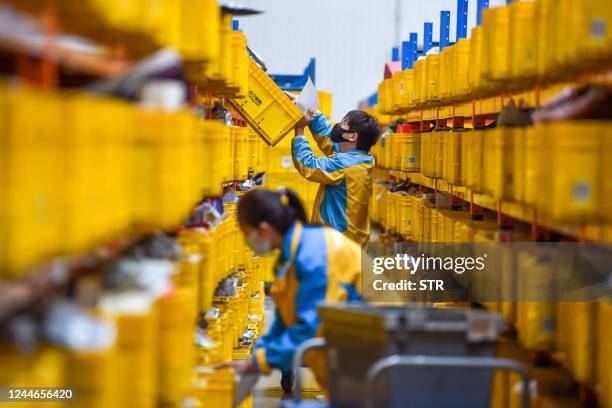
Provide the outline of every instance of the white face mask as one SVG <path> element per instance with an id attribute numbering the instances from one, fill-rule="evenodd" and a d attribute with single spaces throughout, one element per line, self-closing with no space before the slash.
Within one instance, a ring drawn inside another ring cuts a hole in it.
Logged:
<path id="1" fill-rule="evenodd" d="M 257 242 L 255 238 L 254 239 L 255 233 L 253 233 L 246 237 L 246 241 L 248 245 L 253 251 L 256 255 L 264 255 L 270 253 L 272 250 L 271 243 L 268 241 L 262 244 Z"/>

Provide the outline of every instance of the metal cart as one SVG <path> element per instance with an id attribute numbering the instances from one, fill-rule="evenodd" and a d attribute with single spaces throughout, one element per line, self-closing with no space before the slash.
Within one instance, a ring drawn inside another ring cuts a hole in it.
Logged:
<path id="1" fill-rule="evenodd" d="M 320 310 L 326 329 L 326 339 L 318 338 L 307 341 L 296 351 L 293 361 L 295 376 L 294 400 L 282 402 L 281 408 L 323 408 L 321 403 L 302 401 L 302 378 L 300 369 L 305 352 L 314 349 L 325 349 L 328 363 L 330 402 L 327 408 L 405 408 L 411 406 L 433 408 L 476 408 L 489 406 L 491 383 L 494 370 L 499 369 L 517 372 L 522 377 L 522 408 L 529 408 L 529 375 L 522 365 L 515 361 L 494 357 L 494 340 L 499 333 L 490 324 L 496 322 L 499 317 L 488 312 L 459 309 L 440 309 L 416 307 L 388 308 L 374 308 L 370 306 L 340 306 L 324 306 Z M 347 347 L 338 343 L 343 338 L 336 336 L 349 326 L 343 327 L 343 319 L 351 327 L 352 343 Z M 368 327 L 372 330 L 362 338 L 356 336 L 356 332 Z M 459 346 L 457 333 L 464 333 L 464 339 Z"/>

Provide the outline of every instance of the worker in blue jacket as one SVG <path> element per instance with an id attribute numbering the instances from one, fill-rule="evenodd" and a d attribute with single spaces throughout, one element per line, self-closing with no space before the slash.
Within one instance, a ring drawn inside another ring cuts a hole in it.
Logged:
<path id="1" fill-rule="evenodd" d="M 361 301 L 361 247 L 334 229 L 324 226 L 307 224 L 304 210 L 297 195 L 292 191 L 275 192 L 263 189 L 256 189 L 247 193 L 241 198 L 238 208 L 238 221 L 250 247 L 260 256 L 276 249 L 281 252 L 274 269 L 275 279 L 270 294 L 276 305 L 275 319 L 268 333 L 256 342 L 253 359 L 231 361 L 223 365 L 233 367 L 238 374 L 243 375 L 257 372 L 266 374 L 275 368 L 287 373 L 291 372 L 292 355 L 301 343 L 322 334 L 321 322 L 317 310 L 317 305 L 323 302 Z M 305 364 L 311 368 L 319 384 L 326 390 L 326 373 L 325 360 L 322 352 L 314 350 L 305 356 Z"/>
<path id="2" fill-rule="evenodd" d="M 376 144 L 381 132 L 381 127 L 374 117 L 363 111 L 354 110 L 347 113 L 340 123 L 333 126 L 322 113 L 317 113 L 313 118 L 308 117 L 295 127 L 295 136 L 292 141 L 292 154 L 294 166 L 302 176 L 311 181 L 320 183 L 312 214 L 311 222 L 331 226 L 363 246 L 368 242 L 370 233 L 369 210 L 372 180 L 372 170 L 374 166 L 374 158 L 369 152 L 371 147 Z M 316 157 L 304 133 L 305 127 L 307 123 L 315 141 L 326 157 Z"/>

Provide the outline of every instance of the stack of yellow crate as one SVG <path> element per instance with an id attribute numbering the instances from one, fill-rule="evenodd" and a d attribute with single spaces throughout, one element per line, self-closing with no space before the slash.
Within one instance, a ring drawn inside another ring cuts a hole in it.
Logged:
<path id="1" fill-rule="evenodd" d="M 537 208 L 555 220 L 567 222 L 608 221 L 612 204 L 612 187 L 609 181 L 609 176 L 612 172 L 612 167 L 606 157 L 612 150 L 612 144 L 606 136 L 609 125 L 604 122 L 588 121 L 578 121 L 574 122 L 559 122 L 535 126 L 537 158 L 532 164 L 536 166 L 536 182 L 540 189 L 537 201 Z"/>
<path id="2" fill-rule="evenodd" d="M 0 86 L 0 107 L 10 119 L 2 122 L 2 178 L 3 200 L 0 215 L 2 221 L 0 250 L 3 270 L 14 276 L 24 272 L 35 263 L 55 255 L 79 253 L 119 237 L 135 224 L 163 228 L 179 225 L 196 202 L 205 196 L 220 196 L 224 182 L 246 179 L 250 173 L 266 169 L 267 158 L 263 153 L 263 142 L 250 135 L 245 127 L 227 127 L 221 121 L 200 120 L 186 111 L 173 112 L 141 110 L 108 98 L 37 91 L 21 86 Z M 30 114 L 31 106 L 37 106 L 37 114 Z"/>
<path id="3" fill-rule="evenodd" d="M 158 302 L 157 307 L 159 319 L 158 342 L 159 365 L 158 370 L 159 375 L 158 382 L 161 386 L 157 388 L 158 400 L 165 405 L 177 405 L 189 394 L 195 359 L 195 351 L 193 345 L 194 322 L 196 321 L 197 311 L 196 293 L 198 274 L 193 282 L 181 282 L 181 277 L 186 271 L 182 271 L 179 277 L 175 279 L 176 285 L 173 291 L 163 296 Z"/>
<path id="4" fill-rule="evenodd" d="M 460 39 L 458 43 L 445 48 L 440 54 L 430 54 L 426 58 L 416 61 L 412 70 L 398 71 L 392 78 L 386 79 L 379 86 L 379 111 L 384 114 L 395 114 L 407 112 L 415 106 L 434 106 L 440 103 L 460 102 L 473 97 L 479 98 L 498 94 L 503 91 L 518 91 L 533 88 L 537 79 L 541 84 L 567 79 L 583 72 L 595 72 L 609 65 L 612 60 L 612 14 L 604 0 L 591 1 L 583 0 L 575 2 L 565 0 L 558 4 L 549 0 L 514 2 L 510 5 L 483 10 L 483 25 L 473 28 L 470 39 Z M 407 88 L 405 84 L 408 78 L 412 78 L 412 88 Z M 404 96 L 403 89 L 410 89 L 411 97 Z"/>
<path id="5" fill-rule="evenodd" d="M 159 322 L 157 314 L 151 300 L 147 295 L 136 293 L 128 293 L 108 297 L 102 300 L 100 307 L 105 315 L 116 322 L 117 330 L 116 346 L 117 350 L 117 379 L 118 385 L 116 397 L 119 405 L 130 405 L 140 407 L 155 407 L 157 399 L 158 373 L 157 351 L 159 338 L 158 333 Z"/>
<path id="6" fill-rule="evenodd" d="M 202 367 L 197 370 L 194 389 L 194 396 L 203 406 L 207 406 L 223 408 L 229 408 L 234 406 L 235 383 L 235 379 L 233 371 L 229 369 L 217 370 Z"/>

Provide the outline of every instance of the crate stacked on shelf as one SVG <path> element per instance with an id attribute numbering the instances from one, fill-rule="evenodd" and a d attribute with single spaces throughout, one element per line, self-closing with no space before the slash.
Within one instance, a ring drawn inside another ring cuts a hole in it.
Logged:
<path id="1" fill-rule="evenodd" d="M 246 127 L 244 119 L 226 103 L 229 97 L 236 103 L 262 87 L 250 74 L 246 38 L 215 1 L 123 2 L 90 0 L 84 3 L 60 0 L 50 3 L 14 4 L 53 23 L 51 30 L 42 32 L 53 44 L 58 27 L 76 33 L 104 32 L 93 36 L 107 45 L 124 46 L 118 53 L 102 48 L 97 58 L 114 62 L 114 55 L 141 56 L 168 44 L 179 51 L 188 80 L 190 102 L 174 110 L 138 106 L 121 99 L 53 89 L 60 82 L 52 66 L 61 62 L 43 51 L 40 61 L 31 61 L 26 79 L 30 84 L 0 82 L 0 188 L 4 199 L 0 207 L 0 320 L 8 319 L 28 306 L 37 306 L 42 296 L 64 298 L 108 331 L 109 337 L 95 347 L 80 349 L 68 345 L 52 346 L 54 340 L 45 340 L 31 353 L 22 352 L 10 342 L 0 342 L 0 359 L 8 369 L 1 375 L 3 385 L 72 387 L 77 394 L 76 406 L 179 406 L 187 397 L 203 406 L 233 406 L 233 372 L 211 370 L 215 363 L 249 357 L 253 343 L 263 333 L 263 279 L 271 280 L 273 257 L 255 257 L 246 245 L 236 218 L 235 203 L 224 203 L 224 218 L 216 223 L 214 215 L 195 228 L 181 228 L 197 204 L 219 205 L 226 194 L 239 198 L 248 178 L 268 171 L 269 148 L 263 137 L 283 120 L 285 129 L 273 136 L 279 139 L 291 129 L 297 110 L 279 88 L 265 90 L 275 95 L 260 118 L 272 126 L 261 133 Z M 128 264 L 133 250 L 139 253 L 139 241 L 160 235 L 155 230 L 173 231 L 181 254 L 178 260 L 166 254 L 154 261 L 146 257 L 126 268 L 143 280 L 114 290 L 108 289 L 108 263 Z M 71 66 L 72 71 L 104 76 L 111 73 L 78 63 Z M 213 106 L 226 105 L 232 118 L 214 119 Z M 153 281 L 166 291 L 152 295 L 138 285 Z M 83 10 L 93 19 L 80 22 L 70 10 Z M 76 296 L 84 286 L 86 301 Z M 143 42 L 133 42 L 135 32 L 143 38 Z M 201 341 L 194 347 L 194 331 Z M 214 396 L 217 390 L 224 390 L 217 401 Z M 252 397 L 240 406 L 252 406 Z M 154 278 L 163 271 L 170 276 Z"/>
<path id="2" fill-rule="evenodd" d="M 612 188 L 609 182 L 612 169 L 605 158 L 611 153 L 611 122 L 604 120 L 567 120 L 522 127 L 490 127 L 503 107 L 512 100 L 533 108 L 540 106 L 567 86 L 609 84 L 609 73 L 612 66 L 612 37 L 608 28 L 612 22 L 611 10 L 600 1 L 558 2 L 539 0 L 513 3 L 509 6 L 483 10 L 483 26 L 474 27 L 470 39 L 461 39 L 441 52 L 416 61 L 413 68 L 400 71 L 380 84 L 377 109 L 386 124 L 403 118 L 395 133 L 388 135 L 373 148 L 377 164 L 372 201 L 372 219 L 394 238 L 416 241 L 423 250 L 435 248 L 428 243 L 480 243 L 505 241 L 524 242 L 548 240 L 557 236 L 564 240 L 609 243 L 612 239 Z M 488 302 L 484 305 L 501 313 L 517 330 L 519 343 L 530 351 L 552 353 L 588 391 L 595 391 L 602 407 L 610 406 L 609 345 L 606 329 L 597 325 L 606 315 L 610 301 L 603 299 L 599 302 Z M 524 253 L 504 257 L 504 275 L 511 287 L 519 287 L 525 276 L 546 276 L 556 267 L 549 261 Z M 418 164 L 412 167 L 406 166 L 409 158 Z M 409 134 L 413 141 L 400 142 Z M 421 145 L 414 153 L 415 140 Z M 405 152 L 394 158 L 402 148 Z"/>
<path id="3" fill-rule="evenodd" d="M 516 2 L 508 6 L 483 10 L 483 24 L 474 28 L 470 39 L 460 39 L 454 44 L 444 48 L 440 54 L 432 54 L 415 62 L 414 68 L 397 72 L 393 77 L 384 80 L 379 86 L 379 110 L 381 114 L 393 115 L 404 114 L 414 108 L 434 107 L 505 94 L 533 91 L 537 85 L 542 85 L 573 81 L 582 76 L 607 71 L 612 60 L 612 35 L 607 28 L 611 24 L 612 16 L 604 1 L 584 1 L 574 2 L 564 1 L 558 4 L 545 0 L 534 1 Z"/>
<path id="4" fill-rule="evenodd" d="M 433 55 L 416 62 L 413 69 L 400 71 L 379 85 L 379 110 L 395 119 L 401 118 L 410 123 L 410 130 L 397 133 L 413 132 L 422 144 L 421 181 L 425 186 L 449 192 L 476 205 L 485 202 L 484 207 L 535 225 L 536 229 L 551 230 L 583 240 L 609 241 L 609 226 L 610 186 L 605 180 L 611 171 L 602 160 L 611 147 L 606 132 L 610 125 L 605 121 L 566 121 L 532 127 L 480 130 L 493 121 L 503 105 L 512 100 L 534 107 L 548 99 L 568 84 L 608 82 L 612 41 L 603 28 L 610 24 L 610 13 L 601 2 L 583 2 L 554 5 L 546 1 L 515 2 L 509 6 L 483 10 L 483 25 L 475 28 L 470 39 L 462 39 L 442 51 L 439 63 Z M 382 141 L 374 150 L 380 163 L 400 177 L 408 179 L 410 170 L 387 162 Z M 560 46 L 564 31 L 556 29 L 563 21 L 572 35 L 570 47 Z M 439 134 L 448 127 L 468 132 Z M 553 158 L 554 170 L 549 167 L 542 158 Z M 545 193 L 534 195 L 538 184 L 545 188 Z M 391 135 L 385 139 L 397 140 L 397 135 Z M 567 165 L 578 162 L 590 165 Z M 393 143 L 384 145 L 393 150 Z"/>
<path id="5" fill-rule="evenodd" d="M 166 228 L 179 225 L 201 197 L 221 195 L 224 183 L 246 179 L 251 173 L 264 171 L 263 142 L 248 135 L 245 127 L 229 127 L 218 121 L 199 119 L 187 110 L 174 112 L 144 110 L 109 98 L 41 91 L 22 86 L 5 85 L 0 88 L 3 121 L 2 154 L 2 185 L 5 192 L 2 207 L 2 266 L 4 276 L 17 276 L 29 270 L 35 263 L 54 256 L 80 253 L 117 238 L 138 224 L 153 228 Z"/>

